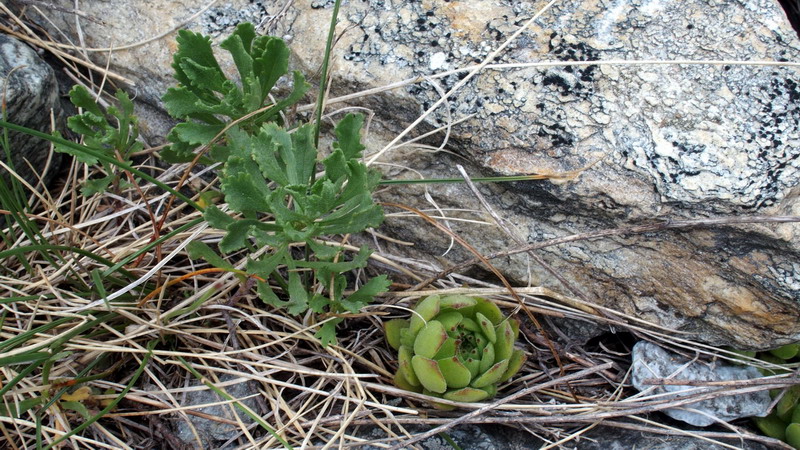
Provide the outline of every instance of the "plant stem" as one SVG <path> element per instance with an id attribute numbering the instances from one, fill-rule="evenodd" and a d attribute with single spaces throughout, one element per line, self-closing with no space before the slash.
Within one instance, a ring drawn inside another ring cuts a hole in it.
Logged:
<path id="1" fill-rule="evenodd" d="M 326 45 L 321 73 L 320 87 L 317 101 L 315 118 L 314 139 L 314 145 L 318 148 L 322 114 L 327 86 L 328 69 L 335 31 L 341 0 L 336 0 L 333 9 L 328 36 L 326 41 Z"/>
<path id="2" fill-rule="evenodd" d="M 504 176 L 490 177 L 479 177 L 469 178 L 473 182 L 505 182 L 528 181 L 554 179 L 555 180 L 565 180 L 573 178 L 572 174 L 558 175 L 531 174 L 527 175 Z M 443 183 L 464 183 L 467 181 L 463 178 L 423 178 L 421 179 L 396 179 L 390 180 L 382 179 L 379 183 L 382 185 L 426 184 Z"/>

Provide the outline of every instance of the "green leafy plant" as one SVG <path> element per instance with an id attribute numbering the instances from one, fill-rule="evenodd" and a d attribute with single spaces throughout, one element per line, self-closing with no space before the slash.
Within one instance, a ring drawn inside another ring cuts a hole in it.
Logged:
<path id="1" fill-rule="evenodd" d="M 310 123 L 286 130 L 280 112 L 300 99 L 310 87 L 299 72 L 293 72 L 293 88 L 286 98 L 264 107 L 268 95 L 280 78 L 288 73 L 289 50 L 280 38 L 256 35 L 253 24 L 243 23 L 219 46 L 230 53 L 239 74 L 239 83 L 228 79 L 214 56 L 209 37 L 185 30 L 180 32 L 173 66 L 178 86 L 168 90 L 162 100 L 172 117 L 185 120 L 173 128 L 168 137 L 172 145 L 160 155 L 167 161 L 185 161 L 195 157 L 193 149 L 210 143 L 219 136 L 211 148 L 210 160 L 224 163 L 219 175 L 221 191 L 230 210 L 240 214 L 233 217 L 214 206 L 207 207 L 203 215 L 210 225 L 227 232 L 218 247 L 224 255 L 243 249 L 253 251 L 265 247 L 261 257 L 248 259 L 247 272 L 259 279 L 258 292 L 261 299 L 292 314 L 302 314 L 309 310 L 325 315 L 318 336 L 325 346 L 335 341 L 335 328 L 344 313 L 356 313 L 390 285 L 385 275 L 369 280 L 354 292 L 347 293 L 347 273 L 366 266 L 370 253 L 365 246 L 351 258 L 342 248 L 322 242 L 321 237 L 359 232 L 383 222 L 383 211 L 371 198 L 381 176 L 360 161 L 364 148 L 359 139 L 364 117 L 349 114 L 335 127 L 336 140 L 330 153 L 318 168 L 317 128 Z M 224 265 L 207 250 L 194 245 L 193 252 L 217 266 Z"/>
<path id="2" fill-rule="evenodd" d="M 318 239 L 325 235 L 355 233 L 380 224 L 383 219 L 382 207 L 374 203 L 371 195 L 381 176 L 360 162 L 361 153 L 360 132 L 364 117 L 357 115 L 347 115 L 335 129 L 336 139 L 332 152 L 322 161 L 323 173 L 317 178 L 317 150 L 313 144 L 313 127 L 308 123 L 290 133 L 275 124 L 265 124 L 254 136 L 235 128 L 228 133 L 230 154 L 220 174 L 222 191 L 231 210 L 241 213 L 240 218 L 233 218 L 214 206 L 208 207 L 204 214 L 210 225 L 227 231 L 218 247 L 225 254 L 255 245 L 270 249 L 262 257 L 248 260 L 247 271 L 264 279 L 258 285 L 259 296 L 267 303 L 285 309 L 291 314 L 302 314 L 310 308 L 317 313 L 339 314 L 347 312 L 356 313 L 377 294 L 388 288 L 389 282 L 385 276 L 374 278 L 349 295 L 345 295 L 346 272 L 365 267 L 370 253 L 365 246 L 351 260 L 346 260 L 343 249 L 322 242 Z M 325 323 L 318 334 L 325 346 L 334 341 L 335 327 L 343 318 L 335 317 Z M 293 246 L 299 243 L 305 245 L 305 252 L 293 251 Z M 313 274 L 314 287 L 307 276 L 304 280 L 301 273 Z M 272 217 L 272 221 L 260 220 L 266 214 Z M 276 291 L 277 287 L 283 292 L 284 300 Z M 270 279 L 276 287 L 265 281 Z"/>
<path id="3" fill-rule="evenodd" d="M 264 107 L 269 94 L 279 79 L 288 73 L 289 50 L 282 39 L 270 36 L 257 36 L 254 27 L 250 22 L 238 25 L 231 35 L 221 43 L 220 47 L 229 52 L 237 68 L 240 78 L 240 84 L 227 78 L 214 55 L 209 37 L 186 30 L 180 30 L 177 38 L 178 49 L 173 58 L 174 77 L 180 85 L 169 89 L 163 97 L 164 105 L 171 116 L 185 121 L 175 126 L 169 134 L 170 147 L 161 152 L 161 157 L 169 162 L 184 162 L 194 159 L 193 148 L 207 144 L 233 121 L 243 119 L 237 124 L 241 130 L 254 133 L 265 123 L 270 121 L 283 124 L 279 112 L 299 101 L 310 86 L 299 72 L 293 72 L 293 88 L 287 97 L 269 106 Z M 212 147 L 211 160 L 224 161 L 228 154 L 224 145 Z"/>
<path id="4" fill-rule="evenodd" d="M 496 394 L 498 384 L 507 381 L 517 373 L 527 359 L 522 351 L 513 347 L 519 333 L 519 323 L 514 319 L 506 318 L 495 304 L 486 299 L 461 296 L 450 296 L 442 297 L 435 295 L 426 298 L 418 303 L 410 320 L 396 319 L 386 322 L 385 331 L 387 342 L 398 351 L 398 370 L 395 376 L 395 385 L 404 389 L 454 401 L 473 402 L 484 400 Z"/>
<path id="5" fill-rule="evenodd" d="M 104 112 L 86 88 L 76 84 L 70 92 L 70 100 L 77 107 L 84 111 L 69 118 L 67 122 L 70 129 L 83 137 L 84 146 L 88 149 L 111 155 L 120 162 L 130 164 L 129 160 L 132 153 L 142 150 L 143 146 L 137 139 L 139 134 L 137 117 L 133 113 L 133 103 L 124 91 L 118 90 L 115 95 L 119 106 L 109 106 Z M 81 191 L 84 196 L 90 196 L 105 191 L 111 186 L 116 193 L 128 186 L 127 182 L 121 177 L 117 166 L 94 156 L 88 152 L 54 141 L 54 150 L 73 155 L 81 162 L 90 165 L 100 164 L 106 176 L 86 181 Z"/>

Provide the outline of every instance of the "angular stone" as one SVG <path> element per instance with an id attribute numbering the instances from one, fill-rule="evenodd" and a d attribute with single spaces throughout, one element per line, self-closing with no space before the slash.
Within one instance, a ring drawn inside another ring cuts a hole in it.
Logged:
<path id="1" fill-rule="evenodd" d="M 762 377 L 761 373 L 754 367 L 737 366 L 721 360 L 710 362 L 694 362 L 678 354 L 670 352 L 657 345 L 642 340 L 633 347 L 632 385 L 641 392 L 647 391 L 647 395 L 655 395 L 667 393 L 676 393 L 672 396 L 664 396 L 663 399 L 682 398 L 681 392 L 699 389 L 693 386 L 679 385 L 654 385 L 644 383 L 648 379 L 667 379 L 701 381 L 724 381 L 757 379 Z M 758 416 L 762 417 L 767 415 L 771 399 L 767 389 L 756 392 L 742 394 L 722 396 L 685 405 L 680 408 L 667 409 L 662 412 L 673 418 L 697 426 L 705 427 L 721 421 L 725 422 L 744 417 Z"/>
<path id="2" fill-rule="evenodd" d="M 176 421 L 176 436 L 188 445 L 196 446 L 200 444 L 208 447 L 219 448 L 221 444 L 231 439 L 241 432 L 238 426 L 188 414 L 188 425 L 187 419 Z M 259 386 L 257 382 L 250 381 L 231 383 L 236 377 L 223 375 L 219 386 L 235 399 L 242 399 L 241 403 L 260 415 L 263 409 L 260 405 L 258 397 L 259 393 Z M 232 407 L 244 424 L 248 425 L 256 423 L 240 409 L 233 404 L 224 404 L 197 408 L 197 411 L 216 417 L 232 420 L 236 420 L 231 409 Z M 220 402 L 225 400 L 209 389 L 187 392 L 183 405 L 199 405 Z M 199 382 L 192 382 L 193 386 L 204 386 Z M 192 427 L 196 430 L 199 436 L 194 435 Z M 201 438 L 203 442 L 197 443 L 197 437 Z"/>

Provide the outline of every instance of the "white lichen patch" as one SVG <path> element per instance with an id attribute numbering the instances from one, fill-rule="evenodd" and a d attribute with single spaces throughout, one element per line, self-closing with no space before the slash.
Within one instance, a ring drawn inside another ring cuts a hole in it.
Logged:
<path id="1" fill-rule="evenodd" d="M 437 71 L 447 67 L 447 63 L 446 62 L 447 56 L 444 52 L 435 52 L 430 58 L 429 68 L 433 71 Z"/>

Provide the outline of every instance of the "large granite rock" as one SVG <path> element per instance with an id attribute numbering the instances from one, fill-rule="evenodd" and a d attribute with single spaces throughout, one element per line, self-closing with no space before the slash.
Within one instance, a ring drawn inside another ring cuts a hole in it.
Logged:
<path id="1" fill-rule="evenodd" d="M 473 117 L 452 128 L 445 152 L 432 153 L 409 148 L 388 150 L 382 160 L 409 167 L 429 178 L 457 175 L 454 164 L 463 163 L 472 175 L 567 172 L 590 167 L 571 182 L 534 181 L 481 186 L 484 195 L 526 242 L 666 218 L 699 218 L 723 215 L 782 214 L 800 215 L 800 75 L 797 67 L 720 64 L 590 64 L 595 60 L 800 60 L 800 43 L 776 1 L 632 0 L 556 3 L 494 59 L 496 63 L 564 62 L 560 65 L 487 70 L 471 79 L 412 133 L 416 135 L 472 113 Z M 683 332 L 704 342 L 760 349 L 800 339 L 800 225 L 785 224 L 718 227 L 580 242 L 540 251 L 541 256 L 593 301 Z M 332 96 L 347 94 L 419 76 L 428 76 L 482 61 L 544 6 L 545 1 L 448 1 L 391 2 L 369 0 L 344 2 L 333 68 Z M 332 1 L 284 2 L 234 0 L 218 3 L 188 23 L 191 29 L 221 36 L 243 19 L 259 24 L 264 32 L 287 37 L 294 53 L 294 65 L 309 75 L 318 74 Z M 104 21 L 82 23 L 88 45 L 118 47 L 155 36 L 187 19 L 200 8 L 195 1 L 173 0 L 157 3 L 108 0 L 92 4 L 92 13 Z M 376 112 L 368 142 L 376 152 L 440 98 L 437 88 L 448 91 L 467 75 L 463 71 L 351 101 Z M 176 47 L 173 36 L 115 53 L 111 68 L 136 81 L 136 97 L 152 110 L 171 81 L 170 56 Z M 450 244 L 447 237 L 418 220 L 389 219 L 384 232 L 418 243 L 410 255 L 437 261 Z M 516 245 L 496 227 L 451 221 L 454 230 L 486 254 Z M 455 217 L 486 218 L 465 184 L 426 187 L 441 208 L 474 209 L 477 213 L 449 213 Z M 494 261 L 510 278 L 569 292 L 541 268 L 519 255 Z M 420 186 L 386 188 L 381 199 L 429 209 Z M 143 116 L 148 134 L 163 137 L 169 124 Z M 55 21 L 66 32 L 74 31 L 74 17 Z M 471 256 L 457 248 L 445 257 L 458 262 Z M 415 177 L 415 172 L 394 170 L 388 176 Z M 439 145 L 442 133 L 424 142 Z"/>
<path id="2" fill-rule="evenodd" d="M 57 127 L 62 128 L 63 124 L 58 88 L 53 69 L 39 57 L 31 47 L 9 36 L 0 34 L 0 90 L 6 109 L 6 121 L 47 133 L 51 131 L 51 113 Z M 59 166 L 63 155 L 56 153 L 51 155 L 49 142 L 21 133 L 9 132 L 9 148 L 14 169 L 22 178 L 35 187 L 42 181 L 46 184 Z M 2 175 L 7 184 L 11 178 L 5 169 L 0 169 Z M 5 162 L 5 154 L 0 158 Z"/>

